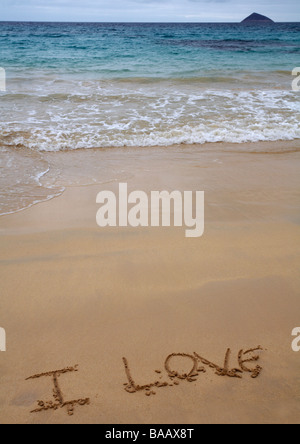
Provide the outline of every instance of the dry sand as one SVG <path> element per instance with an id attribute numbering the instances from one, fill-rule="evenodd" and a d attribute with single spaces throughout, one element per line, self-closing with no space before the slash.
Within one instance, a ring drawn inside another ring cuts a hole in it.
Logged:
<path id="1" fill-rule="evenodd" d="M 300 263 L 299 236 L 300 155 L 297 143 L 292 143 L 289 152 L 268 153 L 262 154 L 236 152 L 235 146 L 222 150 L 217 147 L 207 155 L 197 147 L 139 150 L 108 150 L 94 155 L 103 169 L 108 162 L 120 162 L 130 190 L 204 190 L 206 194 L 205 236 L 198 239 L 186 239 L 182 228 L 119 228 L 101 229 L 96 226 L 96 194 L 103 189 L 117 190 L 117 182 L 91 186 L 68 187 L 62 196 L 19 213 L 0 218 L 1 248 L 0 252 L 1 272 L 0 326 L 7 330 L 7 352 L 0 354 L 0 423 L 265 423 L 300 423 L 300 354 L 291 351 L 292 329 L 300 325 L 299 268 Z M 243 364 L 250 368 L 263 367 L 256 379 L 249 372 L 237 373 L 241 378 L 229 377 L 232 368 L 239 368 L 238 353 L 259 346 L 264 349 L 244 357 L 259 355 L 259 361 Z M 64 374 L 60 372 L 26 380 L 31 376 L 67 368 Z M 225 353 L 230 348 L 229 368 L 224 370 Z M 124 362 L 128 365 L 134 384 L 127 379 Z M 204 358 L 204 364 L 198 358 L 196 374 L 194 353 Z M 165 369 L 165 360 L 171 354 L 185 354 L 170 358 Z M 57 409 L 38 401 L 57 403 Z M 72 156 L 85 156 L 80 152 L 67 157 L 72 165 Z M 62 402 L 81 401 L 61 407 Z M 48 409 L 37 413 L 30 411 L 44 407 Z M 62 165 L 67 153 L 61 153 Z M 205 365 L 205 359 L 216 366 Z"/>

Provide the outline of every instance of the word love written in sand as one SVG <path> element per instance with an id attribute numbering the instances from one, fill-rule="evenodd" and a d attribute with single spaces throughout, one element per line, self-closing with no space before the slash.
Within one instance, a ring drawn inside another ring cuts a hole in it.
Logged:
<path id="1" fill-rule="evenodd" d="M 241 379 L 244 372 L 251 373 L 251 377 L 255 380 L 260 374 L 263 368 L 258 365 L 253 368 L 248 367 L 249 363 L 259 361 L 259 356 L 254 352 L 263 351 L 263 347 L 259 346 L 248 350 L 239 350 L 238 357 L 239 368 L 234 368 L 230 369 L 229 364 L 231 352 L 229 348 L 226 353 L 223 367 L 220 366 L 202 357 L 197 353 L 192 354 L 180 353 L 171 353 L 166 359 L 164 366 L 167 374 L 172 383 L 164 381 L 163 383 L 160 369 L 155 372 L 160 375 L 160 380 L 144 385 L 139 385 L 134 381 L 127 359 L 123 357 L 123 361 L 128 381 L 129 382 L 124 384 L 125 390 L 129 393 L 135 393 L 143 390 L 146 396 L 156 395 L 155 389 L 172 386 L 178 386 L 181 381 L 185 380 L 189 382 L 196 382 L 200 374 L 206 372 L 204 365 L 215 370 L 215 374 L 219 376 Z M 191 366 L 190 371 L 185 373 L 181 373 L 172 368 L 172 361 L 176 358 L 182 358 L 188 360 Z"/>
<path id="2" fill-rule="evenodd" d="M 259 361 L 259 356 L 256 352 L 264 350 L 260 346 L 245 351 L 240 349 L 238 357 L 239 368 L 234 368 L 230 369 L 229 364 L 231 349 L 227 350 L 223 367 L 207 360 L 196 353 L 192 355 L 184 353 L 172 353 L 166 358 L 164 367 L 170 382 L 162 382 L 162 371 L 158 370 L 154 371 L 159 375 L 160 380 L 140 386 L 134 380 L 131 373 L 127 359 L 123 357 L 123 361 L 128 382 L 124 384 L 126 392 L 131 393 L 136 393 L 142 391 L 148 396 L 155 395 L 155 389 L 166 387 L 170 387 L 178 386 L 181 381 L 196 382 L 200 373 L 206 372 L 205 366 L 214 369 L 216 375 L 225 377 L 238 378 L 242 378 L 243 372 L 250 373 L 252 378 L 257 378 L 260 374 L 263 368 L 258 365 L 253 368 L 248 367 L 249 363 Z M 69 416 L 73 416 L 75 406 L 84 406 L 90 404 L 90 398 L 83 398 L 69 401 L 65 401 L 63 394 L 58 381 L 60 376 L 73 372 L 78 372 L 78 366 L 76 366 L 34 375 L 25 380 L 33 380 L 45 377 L 51 377 L 53 386 L 53 400 L 49 401 L 37 401 L 39 407 L 30 412 L 33 413 L 38 413 L 43 411 L 54 410 L 65 408 Z M 181 358 L 188 361 L 191 366 L 190 372 L 181 373 L 173 368 L 174 362 L 171 362 L 176 358 Z"/>

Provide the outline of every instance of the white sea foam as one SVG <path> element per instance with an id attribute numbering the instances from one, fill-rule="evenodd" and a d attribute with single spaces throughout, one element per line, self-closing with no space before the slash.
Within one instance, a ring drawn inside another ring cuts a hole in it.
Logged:
<path id="1" fill-rule="evenodd" d="M 300 111 L 299 94 L 281 89 L 228 89 L 214 88 L 206 89 L 196 83 L 167 81 L 155 84 L 127 82 L 84 82 L 78 84 L 50 79 L 41 89 L 39 85 L 33 91 L 18 88 L 9 91 L 0 98 L 0 137 L 1 197 L 0 214 L 8 214 L 52 198 L 62 193 L 65 187 L 73 184 L 82 185 L 127 178 L 111 164 L 101 168 L 101 175 L 96 161 L 94 169 L 89 168 L 89 178 L 82 171 L 81 162 L 73 158 L 70 166 L 69 157 L 64 160 L 67 167 L 61 172 L 62 151 L 78 153 L 78 149 L 117 147 L 129 147 L 170 146 L 178 144 L 202 144 L 212 142 L 224 142 L 240 144 L 239 150 L 243 149 L 243 143 L 248 142 L 291 140 L 300 138 Z M 90 162 L 93 166 L 93 150 L 89 150 Z M 51 152 L 60 152 L 58 159 Z"/>
<path id="2" fill-rule="evenodd" d="M 91 94 L 90 88 L 85 93 L 75 94 L 50 94 L 42 96 L 6 96 L 1 102 L 1 107 L 5 107 L 4 117 L 0 125 L 0 145 L 5 146 L 17 146 L 42 151 L 53 151 L 92 148 L 110 147 L 167 145 L 182 144 L 202 144 L 208 142 L 227 142 L 238 143 L 264 141 L 289 140 L 300 138 L 300 108 L 298 95 L 290 91 L 276 90 L 256 90 L 248 91 L 212 89 L 195 91 L 186 85 L 179 90 L 170 84 L 168 90 L 150 86 L 135 89 L 110 88 L 106 86 L 101 93 Z"/>

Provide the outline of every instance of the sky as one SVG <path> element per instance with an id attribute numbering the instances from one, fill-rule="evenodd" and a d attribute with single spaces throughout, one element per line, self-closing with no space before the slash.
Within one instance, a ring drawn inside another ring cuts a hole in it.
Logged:
<path id="1" fill-rule="evenodd" d="M 103 22 L 238 22 L 254 12 L 266 15 L 276 21 L 300 21 L 300 0 L 252 0 L 248 1 L 238 0 L 83 0 L 0 0 L 0 21 L 58 21 Z"/>

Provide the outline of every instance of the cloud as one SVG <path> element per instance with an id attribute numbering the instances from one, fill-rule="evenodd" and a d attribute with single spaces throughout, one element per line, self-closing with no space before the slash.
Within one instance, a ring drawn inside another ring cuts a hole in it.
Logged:
<path id="1" fill-rule="evenodd" d="M 54 21 L 174 21 L 239 21 L 254 11 L 269 16 L 277 21 L 300 21 L 300 0 L 254 0 L 247 2 L 240 0 L 108 0 L 54 0 L 1 0 L 1 20 L 21 20 Z"/>

